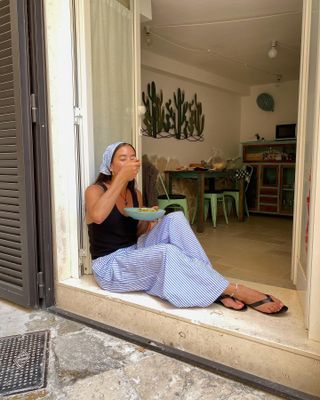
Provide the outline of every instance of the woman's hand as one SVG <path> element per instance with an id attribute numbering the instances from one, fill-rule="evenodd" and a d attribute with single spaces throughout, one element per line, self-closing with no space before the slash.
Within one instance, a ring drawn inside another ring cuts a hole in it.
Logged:
<path id="1" fill-rule="evenodd" d="M 146 231 L 147 232 L 151 231 L 154 227 L 159 222 L 158 219 L 157 220 L 151 221 L 150 220 L 149 225 Z"/>
<path id="2" fill-rule="evenodd" d="M 159 220 L 157 218 L 156 220 L 150 221 L 149 220 L 149 225 L 146 230 L 146 232 L 148 232 L 153 229 L 153 227 L 157 224 Z M 157 206 L 153 206 L 150 208 L 157 210 L 160 208 L 156 205 Z"/>
<path id="3" fill-rule="evenodd" d="M 137 235 L 138 237 L 152 230 L 154 226 L 158 223 L 158 220 L 153 220 L 155 221 L 139 221 L 137 232 Z"/>
<path id="4" fill-rule="evenodd" d="M 136 159 L 137 160 L 131 160 L 125 163 L 120 170 L 118 174 L 118 176 L 125 180 L 127 182 L 131 181 L 135 178 L 139 171 L 141 164 L 140 160 Z"/>
<path id="5" fill-rule="evenodd" d="M 155 219 L 157 220 L 149 221 L 149 225 L 146 230 L 146 232 L 148 232 L 152 230 L 154 226 L 158 224 L 159 220 L 160 219 Z M 150 208 L 157 210 L 159 209 L 159 206 L 155 205 L 157 206 L 153 206 Z"/>
<path id="6" fill-rule="evenodd" d="M 152 230 L 154 226 L 158 223 L 159 220 L 157 218 L 156 220 L 150 221 L 139 221 L 137 232 L 137 235 L 138 237 L 145 233 L 146 233 Z M 156 210 L 160 209 L 159 208 L 158 206 L 152 206 L 154 207 L 149 207 Z M 141 196 L 140 194 L 137 196 Z"/>

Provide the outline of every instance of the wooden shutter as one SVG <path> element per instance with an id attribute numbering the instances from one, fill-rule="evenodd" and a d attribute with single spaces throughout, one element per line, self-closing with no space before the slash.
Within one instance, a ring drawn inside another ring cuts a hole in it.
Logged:
<path id="1" fill-rule="evenodd" d="M 37 303 L 37 264 L 36 243 L 34 181 L 32 143 L 32 123 L 30 117 L 30 79 L 28 55 L 28 39 L 26 1 L 22 0 L 0 0 L 0 297 L 10 300 L 23 305 L 32 306 Z"/>

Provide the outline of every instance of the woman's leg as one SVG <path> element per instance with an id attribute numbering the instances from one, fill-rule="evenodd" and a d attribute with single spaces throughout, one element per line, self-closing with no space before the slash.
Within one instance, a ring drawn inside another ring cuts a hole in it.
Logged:
<path id="1" fill-rule="evenodd" d="M 182 212 L 173 212 L 163 217 L 158 224 L 154 226 L 152 230 L 140 238 L 137 244 L 138 248 L 144 248 L 163 243 L 166 244 L 173 244 L 189 257 L 194 258 L 201 261 L 213 270 L 212 265 L 193 231 L 189 223 Z M 241 309 L 244 305 L 241 301 L 226 297 L 220 300 L 226 307 L 236 309 Z"/>
<path id="2" fill-rule="evenodd" d="M 172 244 L 180 249 L 183 253 L 192 258 L 196 258 L 206 264 L 211 266 L 211 263 L 194 233 L 189 223 L 182 212 L 178 211 L 166 215 L 160 220 L 158 224 L 153 227 L 151 231 L 139 238 L 137 246 L 141 248 L 152 246 L 158 244 Z"/>
<path id="3" fill-rule="evenodd" d="M 184 215 L 182 212 L 175 212 L 167 215 L 147 234 L 142 237 L 138 242 L 138 248 L 146 247 L 161 243 L 168 243 L 172 244 L 181 250 L 185 254 L 190 257 L 200 260 L 214 271 L 209 260 Z M 242 285 L 238 286 L 238 291 L 237 296 L 234 294 L 235 284 L 230 284 L 223 293 L 233 297 L 221 299 L 222 303 L 227 307 L 237 309 L 241 309 L 244 303 L 251 304 L 266 298 L 266 295 L 260 292 Z M 271 298 L 275 301 L 263 304 L 254 308 L 259 311 L 270 313 L 275 312 L 283 306 L 283 302 L 273 297 Z"/>
<path id="4" fill-rule="evenodd" d="M 273 296 L 270 296 L 263 293 L 254 289 L 238 284 L 230 283 L 226 289 L 225 289 L 224 293 L 244 303 L 249 305 L 258 311 L 269 314 L 276 313 L 280 311 L 286 311 L 287 308 L 284 305 L 281 300 L 278 299 Z"/>
<path id="5" fill-rule="evenodd" d="M 137 249 L 132 248 L 119 250 L 111 255 L 95 260 L 93 264 L 93 270 L 97 281 L 100 287 L 106 290 L 117 292 L 144 291 L 152 295 L 157 296 L 168 301 L 176 307 L 207 307 L 215 301 L 227 287 L 229 282 L 210 266 L 198 259 L 189 257 L 176 246 L 168 243 L 155 245 L 149 247 Z"/>

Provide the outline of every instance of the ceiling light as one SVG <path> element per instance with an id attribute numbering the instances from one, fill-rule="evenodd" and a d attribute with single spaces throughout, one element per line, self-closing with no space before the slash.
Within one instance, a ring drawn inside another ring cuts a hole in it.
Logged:
<path id="1" fill-rule="evenodd" d="M 268 55 L 270 58 L 274 58 L 276 57 L 278 53 L 277 48 L 278 42 L 276 41 L 272 41 L 270 50 L 268 51 Z"/>

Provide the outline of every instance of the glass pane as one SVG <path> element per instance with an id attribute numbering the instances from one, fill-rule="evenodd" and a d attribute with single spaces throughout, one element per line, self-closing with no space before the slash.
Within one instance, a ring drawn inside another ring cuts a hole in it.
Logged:
<path id="1" fill-rule="evenodd" d="M 253 210 L 257 208 L 257 182 L 258 176 L 257 172 L 258 168 L 257 166 L 253 166 L 253 170 L 249 185 L 248 186 L 246 194 L 246 197 L 248 208 Z"/>
<path id="2" fill-rule="evenodd" d="M 282 174 L 282 187 L 284 188 L 288 188 L 292 189 L 294 188 L 295 176 L 295 172 L 294 168 L 287 167 L 283 167 Z"/>
<path id="3" fill-rule="evenodd" d="M 281 210 L 285 212 L 291 213 L 293 212 L 294 198 L 294 191 L 292 190 L 284 190 L 282 191 Z"/>
<path id="4" fill-rule="evenodd" d="M 133 17 L 132 11 L 116 0 L 91 0 L 90 5 L 91 44 L 92 90 L 94 155 L 96 175 L 97 175 L 103 152 L 107 145 L 116 141 L 125 141 L 131 143 L 133 135 Z"/>
<path id="5" fill-rule="evenodd" d="M 262 185 L 265 186 L 277 186 L 277 174 L 278 170 L 277 167 L 263 167 L 262 170 Z"/>
<path id="6" fill-rule="evenodd" d="M 280 207 L 281 211 L 289 214 L 293 214 L 294 196 L 295 169 L 294 167 L 282 167 L 281 170 L 281 175 L 282 173 L 281 180 L 282 184 L 281 185 L 281 200 Z"/>

